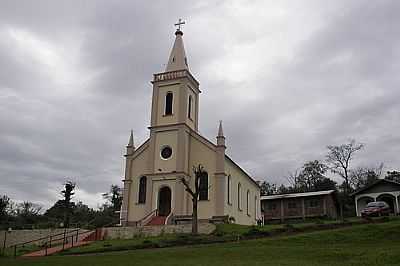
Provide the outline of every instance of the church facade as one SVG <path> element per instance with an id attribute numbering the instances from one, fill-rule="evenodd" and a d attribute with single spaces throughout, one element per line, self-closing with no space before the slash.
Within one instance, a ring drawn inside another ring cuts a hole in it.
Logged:
<path id="1" fill-rule="evenodd" d="M 186 179 L 192 186 L 194 182 L 193 167 L 202 165 L 207 174 L 200 179 L 200 191 L 198 205 L 198 220 L 210 220 L 216 217 L 228 217 L 236 223 L 248 225 L 255 224 L 261 217 L 260 206 L 260 189 L 258 183 L 231 159 L 226 154 L 225 138 L 221 122 L 220 122 L 215 144 L 198 133 L 199 99 L 200 92 L 199 83 L 190 73 L 183 43 L 183 33 L 179 28 L 175 33 L 175 39 L 165 72 L 155 74 L 152 81 L 153 87 L 150 129 L 150 137 L 136 149 L 132 132 L 130 137 L 126 155 L 126 164 L 123 193 L 123 201 L 120 215 L 122 226 L 130 226 L 152 224 L 168 224 L 176 217 L 188 216 L 192 214 L 192 199 L 182 183 L 182 178 Z"/>

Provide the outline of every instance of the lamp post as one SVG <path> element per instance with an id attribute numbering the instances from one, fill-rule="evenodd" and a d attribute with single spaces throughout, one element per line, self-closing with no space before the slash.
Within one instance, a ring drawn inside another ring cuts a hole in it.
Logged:
<path id="1" fill-rule="evenodd" d="M 6 244 L 7 238 L 7 234 L 10 234 L 12 232 L 12 228 L 11 227 L 7 229 L 9 230 L 5 230 L 4 233 L 3 249 L 3 253 L 2 251 L 3 257 L 5 254 Z"/>

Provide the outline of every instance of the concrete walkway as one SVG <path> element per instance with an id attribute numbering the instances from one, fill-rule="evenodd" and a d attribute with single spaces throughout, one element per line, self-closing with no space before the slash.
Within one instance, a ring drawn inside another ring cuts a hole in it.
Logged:
<path id="1" fill-rule="evenodd" d="M 46 249 L 41 249 L 43 250 L 40 250 L 29 253 L 22 255 L 22 257 L 39 257 L 46 256 Z M 71 243 L 65 244 L 64 249 L 65 250 L 74 247 L 82 246 L 90 244 L 93 241 L 79 241 L 81 242 L 74 243 L 73 247 Z M 62 244 L 58 246 L 56 246 L 49 248 L 47 248 L 47 255 L 51 255 L 59 252 L 63 250 Z"/>

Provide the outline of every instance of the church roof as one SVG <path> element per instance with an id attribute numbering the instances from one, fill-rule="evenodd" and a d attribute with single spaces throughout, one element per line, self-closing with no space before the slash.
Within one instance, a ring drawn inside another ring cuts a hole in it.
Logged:
<path id="1" fill-rule="evenodd" d="M 323 191 L 305 192 L 298 193 L 282 194 L 271 195 L 265 196 L 261 196 L 261 200 L 270 200 L 275 199 L 290 198 L 305 197 L 318 196 L 323 195 L 327 195 L 331 194 L 335 192 L 335 190 L 325 190 L 327 191 Z"/>
<path id="2" fill-rule="evenodd" d="M 189 70 L 188 63 L 187 65 L 187 60 L 182 37 L 183 36 L 183 32 L 181 30 L 177 30 L 175 33 L 176 36 L 174 44 L 172 49 L 170 55 L 167 66 L 165 72 L 168 72 L 180 70 Z"/>

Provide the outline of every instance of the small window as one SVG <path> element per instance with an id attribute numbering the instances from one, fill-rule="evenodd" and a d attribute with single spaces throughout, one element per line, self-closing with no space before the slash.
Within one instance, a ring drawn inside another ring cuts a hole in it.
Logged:
<path id="1" fill-rule="evenodd" d="M 227 196 L 228 204 L 229 204 L 233 203 L 231 201 L 231 175 L 228 175 L 227 180 Z"/>
<path id="2" fill-rule="evenodd" d="M 192 103 L 193 99 L 191 95 L 190 94 L 188 101 L 188 118 L 191 119 L 192 119 Z"/>
<path id="3" fill-rule="evenodd" d="M 144 204 L 146 201 L 146 192 L 147 178 L 144 176 L 143 175 L 140 179 L 139 184 L 139 192 L 138 203 L 140 204 Z"/>
<path id="4" fill-rule="evenodd" d="M 172 115 L 173 111 L 173 94 L 172 92 L 168 92 L 166 95 L 165 102 L 165 115 Z"/>
<path id="5" fill-rule="evenodd" d="M 250 215 L 250 192 L 251 191 L 247 190 L 246 206 L 247 215 Z"/>
<path id="6" fill-rule="evenodd" d="M 237 201 L 238 207 L 239 208 L 237 209 L 242 210 L 242 205 L 241 200 L 242 202 L 241 195 L 241 185 L 239 182 L 238 184 L 237 195 L 238 193 L 237 197 L 238 203 Z"/>
<path id="7" fill-rule="evenodd" d="M 297 206 L 296 202 L 289 202 L 288 204 L 288 208 L 291 209 L 293 209 L 297 207 Z"/>
<path id="8" fill-rule="evenodd" d="M 208 200 L 208 176 L 207 172 L 203 172 L 205 173 L 201 176 L 200 175 L 199 190 L 199 200 Z"/>
<path id="9" fill-rule="evenodd" d="M 255 196 L 254 203 L 254 215 L 255 219 L 256 219 L 258 215 L 257 216 L 258 210 L 258 198 L 259 197 Z"/>
<path id="10" fill-rule="evenodd" d="M 161 154 L 162 159 L 166 160 L 170 158 L 172 155 L 172 148 L 169 146 L 164 146 L 161 150 L 160 154 Z"/>

